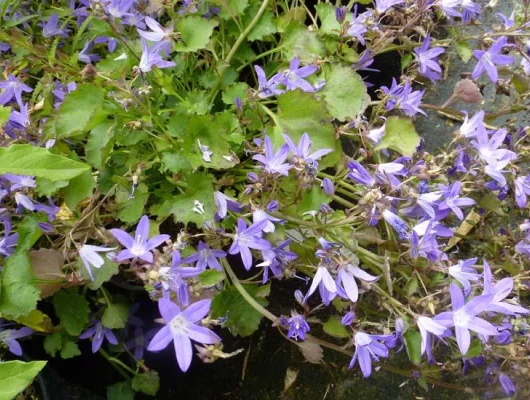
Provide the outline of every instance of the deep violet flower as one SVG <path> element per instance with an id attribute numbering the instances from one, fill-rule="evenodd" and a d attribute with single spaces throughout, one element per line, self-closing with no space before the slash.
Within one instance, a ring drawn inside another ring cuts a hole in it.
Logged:
<path id="1" fill-rule="evenodd" d="M 14 96 L 20 108 L 23 106 L 22 95 L 23 92 L 29 93 L 33 91 L 33 89 L 17 79 L 13 74 L 9 74 L 7 80 L 8 81 L 0 82 L 0 89 L 4 89 L 0 97 L 0 104 L 4 105 L 10 101 Z"/>
<path id="2" fill-rule="evenodd" d="M 67 30 L 60 29 L 58 26 L 59 18 L 58 20 L 58 15 L 55 13 L 53 13 L 46 22 L 42 24 L 43 30 L 43 35 L 45 38 L 49 38 L 53 36 L 57 36 L 68 37 Z"/>
<path id="3" fill-rule="evenodd" d="M 304 79 L 315 73 L 318 69 L 318 67 L 313 65 L 308 65 L 300 68 L 300 61 L 298 57 L 294 57 L 291 62 L 289 69 L 281 73 L 281 75 L 278 79 L 278 82 L 284 85 L 287 91 L 298 89 L 298 88 L 305 92 L 314 92 L 315 88 L 308 82 Z"/>
<path id="4" fill-rule="evenodd" d="M 250 249 L 263 250 L 269 250 L 272 246 L 268 241 L 262 238 L 262 234 L 263 230 L 267 224 L 268 220 L 262 220 L 248 227 L 244 219 L 238 217 L 238 222 L 232 245 L 229 250 L 229 254 L 240 254 L 245 267 L 248 271 L 252 266 L 252 254 Z"/>
<path id="5" fill-rule="evenodd" d="M 261 163 L 264 170 L 272 174 L 276 173 L 282 175 L 287 176 L 291 167 L 291 165 L 285 162 L 289 153 L 289 147 L 286 143 L 280 147 L 275 154 L 272 142 L 269 136 L 265 136 L 264 141 L 264 154 L 258 154 L 253 156 L 253 159 Z"/>
<path id="6" fill-rule="evenodd" d="M 511 379 L 506 375 L 500 372 L 499 377 L 499 381 L 501 385 L 506 396 L 511 396 L 515 395 L 516 391 L 516 389 L 515 385 Z"/>
<path id="7" fill-rule="evenodd" d="M 507 65 L 511 64 L 515 61 L 514 57 L 501 54 L 503 48 L 508 44 L 508 37 L 501 37 L 495 41 L 491 47 L 487 51 L 479 50 L 474 50 L 472 54 L 477 58 L 478 62 L 472 73 L 472 79 L 478 79 L 485 71 L 493 83 L 496 83 L 498 79 L 497 65 Z"/>
<path id="8" fill-rule="evenodd" d="M 305 334 L 310 331 L 310 327 L 303 315 L 298 314 L 296 311 L 291 311 L 291 317 L 287 319 L 284 316 L 285 324 L 288 328 L 287 337 L 296 340 L 300 339 L 303 342 L 306 338 Z"/>
<path id="9" fill-rule="evenodd" d="M 165 234 L 159 235 L 149 239 L 149 220 L 147 216 L 143 216 L 138 224 L 134 238 L 122 229 L 110 229 L 111 234 L 127 249 L 121 251 L 117 256 L 117 260 L 120 262 L 129 259 L 133 259 L 140 258 L 149 263 L 153 263 L 153 255 L 150 250 L 152 250 L 170 238 L 170 236 Z"/>
<path id="10" fill-rule="evenodd" d="M 487 294 L 475 297 L 465 304 L 465 299 L 463 293 L 453 282 L 450 286 L 451 302 L 453 311 L 440 313 L 434 318 L 436 322 L 448 328 L 455 326 L 456 337 L 459 348 L 462 355 L 466 354 L 469 348 L 471 341 L 471 337 L 470 330 L 483 335 L 487 335 L 496 336 L 498 333 L 497 329 L 489 322 L 477 316 L 479 314 L 487 310 L 494 296 Z"/>
<path id="11" fill-rule="evenodd" d="M 90 52 L 94 46 L 94 42 L 92 41 L 88 41 L 83 48 L 78 54 L 78 60 L 84 63 L 89 64 L 100 60 L 102 58 L 98 55 Z"/>
<path id="12" fill-rule="evenodd" d="M 201 300 L 192 304 L 182 311 L 175 303 L 163 297 L 158 304 L 160 313 L 164 321 L 164 326 L 156 334 L 151 341 L 148 347 L 148 351 L 159 351 L 167 347 L 172 340 L 174 342 L 175 352 L 177 361 L 180 368 L 183 372 L 187 371 L 191 363 L 193 351 L 191 339 L 201 344 L 213 344 L 222 340 L 215 332 L 198 324 L 210 311 L 211 300 Z"/>
<path id="13" fill-rule="evenodd" d="M 377 335 L 370 335 L 363 332 L 357 332 L 354 337 L 355 351 L 352 360 L 350 361 L 349 368 L 352 369 L 358 360 L 358 362 L 363 375 L 366 378 L 371 375 L 372 363 L 372 359 L 377 362 L 380 357 L 388 358 L 388 348 L 383 344 L 376 340 Z"/>
<path id="14" fill-rule="evenodd" d="M 92 343 L 92 352 L 95 353 L 100 349 L 105 338 L 109 343 L 116 345 L 118 344 L 118 340 L 112 330 L 103 326 L 102 322 L 99 320 L 93 320 L 90 327 L 82 333 L 79 337 L 79 339 L 87 339 L 91 337 L 93 338 Z"/>
<path id="15" fill-rule="evenodd" d="M 354 160 L 348 163 L 348 168 L 350 171 L 347 176 L 358 183 L 368 187 L 372 187 L 376 184 L 374 177 L 365 169 L 363 165 L 358 162 Z"/>
<path id="16" fill-rule="evenodd" d="M 461 191 L 461 181 L 457 181 L 452 184 L 448 186 L 441 184 L 439 186 L 444 196 L 444 200 L 440 203 L 438 207 L 440 211 L 451 209 L 460 220 L 464 219 L 463 211 L 459 207 L 466 207 L 476 204 L 475 200 L 465 197 L 460 197 L 459 195 Z"/>
<path id="17" fill-rule="evenodd" d="M 441 68 L 436 58 L 440 55 L 445 52 L 445 49 L 441 47 L 436 47 L 429 49 L 431 39 L 430 35 L 427 35 L 424 40 L 421 47 L 414 49 L 416 59 L 419 65 L 419 71 L 421 75 L 426 77 L 433 81 L 439 80 L 441 77 Z"/>
<path id="18" fill-rule="evenodd" d="M 389 111 L 397 107 L 403 111 L 408 116 L 413 117 L 418 113 L 425 114 L 425 112 L 419 108 L 423 96 L 426 90 L 420 91 L 413 91 L 408 79 L 404 82 L 398 85 L 394 77 L 390 88 L 382 85 L 381 89 L 388 97 L 386 104 L 386 110 Z"/>

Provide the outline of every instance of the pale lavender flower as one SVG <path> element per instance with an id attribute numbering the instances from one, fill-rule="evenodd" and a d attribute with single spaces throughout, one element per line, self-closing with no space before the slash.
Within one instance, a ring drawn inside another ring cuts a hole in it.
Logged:
<path id="1" fill-rule="evenodd" d="M 36 186 L 35 178 L 32 176 L 21 175 L 9 174 L 5 174 L 1 176 L 8 180 L 11 184 L 10 190 L 13 191 L 24 188 L 35 188 Z"/>
<path id="2" fill-rule="evenodd" d="M 501 54 L 503 48 L 508 44 L 508 37 L 501 37 L 495 41 L 491 47 L 487 51 L 479 50 L 474 50 L 472 54 L 477 58 L 478 62 L 472 73 L 472 79 L 478 79 L 485 71 L 492 82 L 496 83 L 498 79 L 497 65 L 507 65 L 512 64 L 515 60 L 513 57 Z"/>
<path id="3" fill-rule="evenodd" d="M 459 207 L 466 207 L 476 204 L 475 200 L 465 197 L 460 197 L 459 195 L 461 191 L 461 182 L 456 180 L 452 185 L 448 186 L 441 184 L 439 186 L 444 197 L 444 199 L 438 206 L 440 211 L 451 209 L 460 220 L 464 219 L 463 211 Z"/>
<path id="4" fill-rule="evenodd" d="M 20 345 L 17 340 L 24 337 L 30 336 L 33 332 L 32 328 L 26 327 L 18 329 L 6 329 L 0 331 L 0 343 L 7 345 L 10 352 L 18 356 L 22 356 L 22 349 Z M 3 327 L 0 323 L 0 329 Z"/>
<path id="5" fill-rule="evenodd" d="M 471 285 L 470 281 L 477 281 L 480 279 L 480 275 L 472 266 L 476 264 L 477 258 L 472 258 L 467 260 L 459 260 L 457 264 L 452 266 L 448 268 L 448 274 L 461 283 L 464 289 L 464 293 L 467 297 L 471 291 Z"/>
<path id="6" fill-rule="evenodd" d="M 162 298 L 158 302 L 159 310 L 165 324 L 156 334 L 151 341 L 148 347 L 148 351 L 159 351 L 165 348 L 173 341 L 175 349 L 176 358 L 181 371 L 186 372 L 190 366 L 193 354 L 192 340 L 201 344 L 213 344 L 222 340 L 216 333 L 209 329 L 199 325 L 200 321 L 208 314 L 210 310 L 211 300 L 201 300 L 192 304 L 183 311 L 174 303 L 168 299 Z"/>
<path id="7" fill-rule="evenodd" d="M 440 55 L 445 52 L 445 49 L 441 47 L 436 47 L 429 49 L 431 39 L 430 35 L 427 35 L 424 40 L 421 47 L 414 49 L 416 59 L 419 65 L 419 71 L 421 75 L 427 77 L 433 82 L 441 78 L 441 68 L 436 58 Z"/>
<path id="8" fill-rule="evenodd" d="M 24 209 L 31 211 L 35 211 L 35 205 L 31 199 L 25 195 L 21 193 L 17 192 L 14 196 L 15 202 L 17 205 L 17 212 L 19 213 Z"/>
<path id="9" fill-rule="evenodd" d="M 515 395 L 517 391 L 515 385 L 511 379 L 506 375 L 500 372 L 499 377 L 499 381 L 501 385 L 506 396 L 511 396 Z"/>
<path id="10" fill-rule="evenodd" d="M 152 31 L 148 31 L 137 29 L 137 30 L 141 37 L 153 42 L 158 42 L 163 41 L 170 42 L 172 36 L 174 32 L 174 28 L 172 24 L 166 28 L 161 25 L 154 19 L 148 16 L 145 17 L 145 22 Z"/>
<path id="11" fill-rule="evenodd" d="M 84 244 L 79 250 L 79 255 L 85 266 L 92 281 L 95 280 L 92 273 L 91 266 L 92 266 L 98 269 L 102 267 L 105 261 L 98 253 L 103 252 L 108 252 L 116 249 L 114 248 L 108 248 L 100 246 L 96 246 Z"/>
<path id="12" fill-rule="evenodd" d="M 500 313 L 507 315 L 526 314 L 530 314 L 530 311 L 517 304 L 511 303 L 504 301 L 513 291 L 514 282 L 513 278 L 509 277 L 505 278 L 494 284 L 490 267 L 486 260 L 483 261 L 484 271 L 484 290 L 483 295 L 489 295 L 493 296 L 489 304 L 485 310 L 488 311 Z"/>
<path id="13" fill-rule="evenodd" d="M 111 229 L 110 231 L 112 234 L 126 249 L 120 252 L 117 257 L 118 262 L 119 262 L 129 259 L 135 259 L 140 258 L 149 263 L 153 263 L 153 255 L 150 250 L 152 250 L 170 238 L 170 236 L 165 234 L 159 235 L 149 239 L 149 220 L 147 216 L 143 216 L 138 224 L 134 239 L 126 232 L 120 229 Z"/>
<path id="14" fill-rule="evenodd" d="M 361 45 L 365 45 L 365 40 L 363 35 L 368 32 L 367 24 L 366 23 L 367 19 L 371 18 L 372 12 L 369 10 L 361 14 L 357 15 L 357 4 L 355 4 L 354 12 L 354 16 L 352 21 L 347 31 L 348 35 L 357 39 Z"/>
<path id="15" fill-rule="evenodd" d="M 172 261 L 171 266 L 166 266 L 159 268 L 159 273 L 157 281 L 154 286 L 158 289 L 162 287 L 164 296 L 169 298 L 168 291 L 175 293 L 179 305 L 186 306 L 189 304 L 189 291 L 187 279 L 197 277 L 203 270 L 196 267 L 180 267 L 181 259 L 180 253 L 177 251 L 173 251 L 172 256 Z"/>
<path id="16" fill-rule="evenodd" d="M 311 65 L 300 67 L 300 61 L 298 57 L 294 57 L 291 62 L 288 70 L 282 72 L 280 77 L 278 79 L 279 83 L 283 84 L 288 91 L 298 89 L 298 88 L 305 92 L 314 92 L 315 90 L 313 86 L 303 78 L 306 78 L 313 74 L 318 70 L 318 66 Z"/>
<path id="17" fill-rule="evenodd" d="M 507 17 L 503 14 L 501 13 L 496 13 L 496 16 L 500 18 L 503 23 L 505 31 L 506 30 L 510 30 L 515 24 L 515 10 L 513 10 L 511 15 L 509 16 L 511 17 Z"/>
<path id="18" fill-rule="evenodd" d="M 195 253 L 183 259 L 182 263 L 186 264 L 195 263 L 195 267 L 201 270 L 205 270 L 207 267 L 221 271 L 222 271 L 222 267 L 217 258 L 222 258 L 226 257 L 226 253 L 220 250 L 212 249 L 204 242 L 200 241 L 198 245 L 198 251 Z"/>
<path id="19" fill-rule="evenodd" d="M 263 250 L 269 250 L 272 246 L 268 241 L 262 238 L 262 233 L 268 221 L 264 220 L 255 223 L 248 227 L 244 219 L 238 218 L 236 233 L 233 238 L 233 242 L 229 250 L 229 254 L 240 254 L 245 268 L 248 270 L 252 267 L 252 254 L 250 249 Z"/>
<path id="20" fill-rule="evenodd" d="M 337 294 L 337 288 L 336 284 L 325 265 L 320 265 L 317 270 L 313 279 L 310 287 L 307 293 L 304 298 L 304 304 L 309 297 L 313 294 L 318 287 L 320 292 L 321 298 L 324 304 L 328 304 Z"/>
<path id="21" fill-rule="evenodd" d="M 356 160 L 348 162 L 348 168 L 350 171 L 347 176 L 358 183 L 368 187 L 372 187 L 376 184 L 374 177 L 358 162 Z"/>
<path id="22" fill-rule="evenodd" d="M 516 252 L 517 253 L 525 256 L 530 257 L 530 235 L 527 235 L 527 236 L 516 244 L 514 248 Z"/>
<path id="23" fill-rule="evenodd" d="M 333 181 L 328 178 L 324 178 L 321 183 L 321 187 L 325 190 L 323 191 L 330 196 L 334 195 L 335 191 Z"/>
<path id="24" fill-rule="evenodd" d="M 106 36 L 99 36 L 94 39 L 94 43 L 98 44 L 102 44 L 107 43 L 107 48 L 110 53 L 114 52 L 118 44 L 118 40 L 112 37 Z"/>
<path id="25" fill-rule="evenodd" d="M 258 97 L 262 98 L 266 98 L 272 96 L 281 94 L 286 91 L 276 88 L 280 83 L 279 81 L 282 76 L 282 73 L 274 75 L 271 79 L 267 80 L 264 70 L 259 66 L 255 65 L 254 67 L 258 80 Z"/>
<path id="26" fill-rule="evenodd" d="M 502 128 L 495 132 L 490 138 L 486 130 L 478 130 L 477 133 L 476 140 L 472 140 L 471 144 L 478 150 L 479 156 L 482 160 L 491 166 L 496 166 L 496 169 L 503 168 L 511 161 L 517 159 L 517 154 L 507 149 L 498 148 L 503 144 L 507 134 L 506 129 Z M 501 182 L 502 186 L 506 184 Z"/>
<path id="27" fill-rule="evenodd" d="M 164 68 L 170 68 L 176 66 L 176 63 L 172 61 L 165 61 L 159 53 L 164 49 L 165 43 L 163 42 L 159 42 L 149 47 L 146 40 L 142 36 L 141 40 L 142 44 L 142 53 L 139 66 L 138 68 L 145 73 L 151 71 L 153 67 Z"/>
<path id="28" fill-rule="evenodd" d="M 355 278 L 365 282 L 374 282 L 379 279 L 377 276 L 373 276 L 356 266 L 350 264 L 339 268 L 335 282 L 337 289 L 337 294 L 346 299 L 348 299 L 355 303 L 358 299 L 359 291 Z"/>
<path id="29" fill-rule="evenodd" d="M 452 282 L 450 286 L 451 302 L 453 311 L 440 313 L 434 318 L 436 322 L 448 328 L 455 327 L 456 337 L 461 354 L 465 355 L 469 348 L 471 341 L 471 337 L 470 330 L 483 335 L 487 335 L 496 336 L 498 333 L 497 329 L 489 322 L 481 318 L 477 317 L 477 315 L 487 310 L 490 305 L 493 296 L 488 294 L 474 297 L 467 304 L 461 290 Z"/>
<path id="30" fill-rule="evenodd" d="M 386 121 L 382 126 L 378 128 L 370 129 L 368 134 L 365 136 L 374 144 L 379 144 L 379 143 L 384 136 L 385 135 L 386 125 Z"/>
<path id="31" fill-rule="evenodd" d="M 95 353 L 100 349 L 105 339 L 110 343 L 114 345 L 118 345 L 118 340 L 112 330 L 103 326 L 102 322 L 99 320 L 93 320 L 90 327 L 82 333 L 79 337 L 79 339 L 87 339 L 92 337 L 92 352 Z"/>
<path id="32" fill-rule="evenodd" d="M 33 91 L 33 89 L 17 79 L 13 74 L 9 74 L 7 80 L 8 81 L 0 82 L 0 89 L 4 89 L 0 97 L 0 104 L 4 105 L 10 101 L 14 96 L 20 108 L 23 106 L 22 95 L 23 92 L 29 93 Z"/>
<path id="33" fill-rule="evenodd" d="M 526 175 L 528 176 L 523 176 L 517 177 L 514 181 L 515 192 L 515 196 L 516 202 L 519 208 L 524 208 L 527 203 L 527 196 L 530 196 L 530 175 Z"/>
<path id="34" fill-rule="evenodd" d="M 311 150 L 312 144 L 311 140 L 308 134 L 304 131 L 297 146 L 288 135 L 284 134 L 283 136 L 286 143 L 291 151 L 293 155 L 292 163 L 294 164 L 295 168 L 303 168 L 307 164 L 311 165 L 315 164 L 318 165 L 317 161 L 324 156 L 332 152 L 332 149 L 321 149 L 317 150 L 310 154 Z"/>
<path id="35" fill-rule="evenodd" d="M 438 322 L 431 318 L 423 316 L 418 316 L 416 322 L 418 327 L 420 331 L 421 339 L 420 354 L 423 355 L 427 349 L 430 351 L 430 345 L 431 339 L 430 335 L 432 334 L 439 337 L 443 336 L 447 329 L 446 327 L 442 325 Z"/>
<path id="36" fill-rule="evenodd" d="M 231 211 L 237 213 L 242 211 L 242 207 L 239 202 L 236 201 L 225 195 L 219 191 L 215 191 L 214 194 L 214 199 L 216 204 L 217 210 L 217 217 L 221 219 L 225 218 L 229 209 Z"/>
<path id="37" fill-rule="evenodd" d="M 43 30 L 43 37 L 48 38 L 59 35 L 60 36 L 64 38 L 64 37 L 68 37 L 67 30 L 60 29 L 58 26 L 58 15 L 55 13 L 53 13 L 46 22 L 42 24 Z"/>
<path id="38" fill-rule="evenodd" d="M 135 0 L 110 0 L 105 3 L 105 9 L 108 14 L 113 17 L 120 19 L 132 15 L 132 9 L 134 6 Z"/>
<path id="39" fill-rule="evenodd" d="M 6 222 L 4 224 L 4 236 L 0 238 L 0 254 L 7 257 L 14 253 L 15 249 L 18 242 L 18 233 L 11 234 L 11 224 Z"/>
<path id="40" fill-rule="evenodd" d="M 478 111 L 480 112 L 475 113 L 471 119 L 468 118 L 468 113 L 464 110 L 465 118 L 459 130 L 460 134 L 464 137 L 469 138 L 476 137 L 478 132 L 485 131 L 485 127 L 483 121 L 485 114 L 483 110 Z"/>
<path id="41" fill-rule="evenodd" d="M 438 0 L 435 4 L 447 15 L 451 17 L 461 17 L 461 15 L 455 8 L 461 5 L 462 0 Z"/>
<path id="42" fill-rule="evenodd" d="M 304 316 L 299 314 L 295 311 L 291 311 L 291 317 L 285 320 L 285 324 L 289 329 L 287 333 L 287 337 L 291 339 L 305 341 L 306 337 L 305 333 L 310 331 L 310 327 L 304 317 Z"/>
<path id="43" fill-rule="evenodd" d="M 201 144 L 200 140 L 198 138 L 197 140 L 198 146 L 202 154 L 202 157 L 203 161 L 211 163 L 211 157 L 213 154 L 213 152 L 209 150 L 209 146 Z"/>
<path id="44" fill-rule="evenodd" d="M 66 95 L 67 94 L 72 92 L 77 89 L 77 86 L 75 82 L 70 82 L 66 85 L 61 84 L 59 81 L 56 81 L 56 88 L 52 92 L 55 98 L 56 102 L 54 103 L 54 107 L 57 108 L 64 102 Z"/>
<path id="45" fill-rule="evenodd" d="M 390 8 L 396 5 L 400 5 L 404 3 L 406 1 L 402 0 L 375 0 L 375 8 L 378 13 L 381 14 L 385 12 Z"/>
<path id="46" fill-rule="evenodd" d="M 475 3 L 473 0 L 462 0 L 462 4 L 461 4 L 463 12 L 462 15 L 462 20 L 465 24 L 471 20 L 476 18 L 480 15 L 481 9 L 480 5 Z"/>
<path id="47" fill-rule="evenodd" d="M 257 223 L 263 220 L 267 220 L 267 223 L 263 229 L 263 232 L 270 233 L 274 232 L 275 231 L 275 227 L 274 223 L 277 222 L 283 223 L 284 221 L 278 218 L 274 217 L 270 215 L 265 211 L 261 209 L 256 209 L 252 212 L 253 218 L 253 223 Z"/>
<path id="48" fill-rule="evenodd" d="M 377 335 L 370 335 L 363 332 L 357 332 L 354 337 L 355 349 L 353 357 L 349 365 L 349 369 L 353 368 L 358 360 L 363 376 L 366 378 L 371 375 L 372 363 L 372 359 L 377 362 L 380 357 L 388 358 L 388 348 L 383 344 L 376 340 Z"/>
<path id="49" fill-rule="evenodd" d="M 291 165 L 285 162 L 289 153 L 289 147 L 286 143 L 280 147 L 275 154 L 272 142 L 269 136 L 265 136 L 264 141 L 264 154 L 258 154 L 253 156 L 253 159 L 261 163 L 264 170 L 272 174 L 276 173 L 281 175 L 288 176 Z"/>
<path id="50" fill-rule="evenodd" d="M 90 52 L 94 46 L 94 42 L 92 41 L 88 41 L 83 48 L 78 54 L 78 60 L 84 63 L 89 64 L 98 61 L 102 58 L 98 55 Z"/>

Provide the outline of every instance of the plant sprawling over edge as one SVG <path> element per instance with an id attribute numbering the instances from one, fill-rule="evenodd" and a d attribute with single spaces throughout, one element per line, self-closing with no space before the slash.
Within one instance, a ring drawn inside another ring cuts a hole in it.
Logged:
<path id="1" fill-rule="evenodd" d="M 465 374 L 468 369 L 485 367 L 489 390 L 511 396 L 518 390 L 528 395 L 528 310 L 523 307 L 529 291 L 530 223 L 529 129 L 500 122 L 499 117 L 530 110 L 530 57 L 528 1 L 523 1 L 509 18 L 499 12 L 497 24 L 487 31 L 476 22 L 491 9 L 471 0 L 384 0 L 351 2 L 346 6 L 250 0 L 173 1 L 95 0 L 37 2 L 0 0 L 0 125 L 0 189 L 1 209 L 0 342 L 5 350 L 21 356 L 20 338 L 45 333 L 44 348 L 51 356 L 67 358 L 79 355 L 78 340 L 91 340 L 92 350 L 111 360 L 128 381 L 109 388 L 109 399 L 119 389 L 156 395 L 159 377 L 142 361 L 146 352 L 174 351 L 179 368 L 186 372 L 195 356 L 206 363 L 240 354 L 237 348 L 223 348 L 221 334 L 249 336 L 268 321 L 301 351 L 310 362 L 321 362 L 322 347 L 350 355 L 349 367 L 369 377 L 374 364 L 394 370 L 384 359 L 405 347 L 412 368 L 398 371 L 423 385 L 440 383 L 440 369 Z M 429 155 L 415 129 L 415 118 L 423 118 L 427 109 L 458 122 L 449 148 Z M 424 103 L 423 96 L 444 78 L 458 56 L 470 71 L 442 107 Z M 43 363 L 28 364 L 23 379 L 1 384 L 0 398 L 15 396 L 42 369 Z M 160 310 L 147 321 L 136 316 L 135 293 L 142 286 Z M 481 89 L 495 86 L 505 105 L 493 110 L 465 111 L 483 101 Z M 379 59 L 385 55 L 400 60 L 400 70 L 393 79 Z M 0 363 L 3 378 L 20 374 L 20 361 Z M 289 303 L 279 303 L 278 290 L 294 291 Z M 43 302 L 53 305 L 54 315 L 44 314 Z M 474 35 L 459 27 L 476 24 Z"/>

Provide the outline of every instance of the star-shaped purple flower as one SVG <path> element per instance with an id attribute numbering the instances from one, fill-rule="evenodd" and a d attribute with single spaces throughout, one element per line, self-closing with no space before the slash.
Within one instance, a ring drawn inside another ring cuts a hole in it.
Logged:
<path id="1" fill-rule="evenodd" d="M 478 79 L 485 71 L 493 83 L 496 83 L 498 79 L 497 65 L 507 65 L 511 64 L 515 61 L 514 57 L 501 54 L 503 48 L 507 45 L 508 39 L 507 37 L 501 37 L 495 41 L 491 47 L 487 51 L 479 50 L 474 50 L 472 54 L 477 58 L 478 62 L 472 73 L 472 79 Z"/>

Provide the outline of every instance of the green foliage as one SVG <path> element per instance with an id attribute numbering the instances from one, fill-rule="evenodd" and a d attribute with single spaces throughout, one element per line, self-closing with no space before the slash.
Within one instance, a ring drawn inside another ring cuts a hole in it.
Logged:
<path id="1" fill-rule="evenodd" d="M 149 196 L 147 184 L 141 183 L 135 191 L 132 198 L 130 195 L 130 189 L 127 189 L 120 186 L 116 192 L 115 199 L 118 209 L 116 216 L 122 221 L 126 223 L 133 223 L 139 220 L 144 213 L 144 208 Z"/>
<path id="2" fill-rule="evenodd" d="M 0 148 L 0 174 L 9 173 L 21 175 L 31 175 L 37 177 L 45 178 L 51 181 L 62 181 L 71 179 L 76 177 L 89 169 L 89 166 L 77 161 L 74 161 L 68 158 L 50 153 L 48 150 L 30 145 L 24 144 L 14 144 L 8 147 Z"/>
<path id="3" fill-rule="evenodd" d="M 405 156 L 412 156 L 415 152 L 420 143 L 420 138 L 416 131 L 413 123 L 410 119 L 406 119 L 393 116 L 388 118 L 386 122 L 385 133 L 376 149 L 391 149 L 396 151 Z"/>
<path id="4" fill-rule="evenodd" d="M 89 305 L 85 297 L 72 291 L 62 290 L 53 296 L 53 303 L 56 313 L 60 320 L 61 325 L 69 335 L 75 336 L 79 336 L 87 325 L 89 321 Z"/>
<path id="5" fill-rule="evenodd" d="M 408 329 L 403 335 L 409 359 L 413 364 L 418 365 L 421 363 L 421 333 L 415 330 Z"/>
<path id="6" fill-rule="evenodd" d="M 11 111 L 11 107 L 0 106 L 0 127 L 1 127 L 8 121 Z"/>
<path id="7" fill-rule="evenodd" d="M 96 290 L 100 288 L 102 284 L 108 281 L 115 275 L 119 273 L 119 264 L 113 262 L 103 255 L 104 264 L 99 268 L 92 268 L 92 273 L 95 280 L 91 281 L 90 277 L 86 268 L 81 260 L 78 261 L 77 266 L 77 270 L 84 279 L 88 282 L 87 287 L 92 290 Z"/>
<path id="8" fill-rule="evenodd" d="M 45 130 L 46 136 L 50 138 L 67 138 L 76 135 L 83 134 L 98 122 L 101 121 L 104 116 L 102 109 L 105 92 L 100 88 L 94 85 L 86 84 L 79 86 L 76 90 L 66 96 L 65 101 L 61 104 L 57 113 L 46 123 Z"/>
<path id="9" fill-rule="evenodd" d="M 328 110 L 333 117 L 341 121 L 348 119 L 353 119 L 364 112 L 370 101 L 370 97 L 368 96 L 365 84 L 360 76 L 349 67 L 338 65 L 334 65 L 326 75 L 326 84 L 322 90 L 317 94 L 325 100 Z"/>
<path id="10" fill-rule="evenodd" d="M 346 327 L 342 325 L 340 317 L 333 315 L 323 324 L 323 331 L 331 336 L 338 338 L 349 338 L 349 333 Z"/>
<path id="11" fill-rule="evenodd" d="M 61 358 L 66 359 L 72 358 L 81 354 L 78 346 L 76 342 L 76 338 L 60 332 L 56 332 L 44 338 L 44 349 L 50 356 L 55 357 L 58 351 Z"/>
<path id="12" fill-rule="evenodd" d="M 276 126 L 273 131 L 271 137 L 276 147 L 284 143 L 283 133 L 288 134 L 295 143 L 298 143 L 303 133 L 307 132 L 312 142 L 312 151 L 319 149 L 334 149 L 335 151 L 322 159 L 321 166 L 328 166 L 336 164 L 340 157 L 341 146 L 340 141 L 336 139 L 334 127 L 331 123 L 331 117 L 325 107 L 325 103 L 316 99 L 310 94 L 295 90 L 286 93 L 278 97 L 278 103 L 279 111 L 275 120 Z"/>
<path id="13" fill-rule="evenodd" d="M 123 381 L 125 382 L 120 382 L 108 387 L 107 390 L 107 400 L 134 400 L 135 396 L 135 392 L 131 386 L 131 381 Z"/>
<path id="14" fill-rule="evenodd" d="M 298 56 L 303 63 L 311 63 L 316 59 L 324 57 L 325 53 L 325 47 L 323 42 L 318 37 L 317 33 L 313 31 L 309 31 L 306 27 L 296 24 L 298 25 L 293 25 L 293 28 L 287 30 L 283 36 L 282 49 L 284 49 L 284 55 L 285 59 L 290 60 Z"/>
<path id="15" fill-rule="evenodd" d="M 127 322 L 129 314 L 129 307 L 127 303 L 121 302 L 115 302 L 107 305 L 101 319 L 103 326 L 112 329 L 120 329 L 124 328 Z"/>
<path id="16" fill-rule="evenodd" d="M 14 254 L 8 257 L 0 275 L 1 288 L 0 293 L 0 312 L 13 318 L 19 317 L 29 313 L 36 308 L 36 304 L 40 297 L 39 292 L 32 282 L 33 276 L 28 251 L 38 239 L 42 233 L 37 224 L 43 220 L 40 216 L 28 216 L 19 226 L 17 230 L 19 237 L 17 248 Z"/>
<path id="17" fill-rule="evenodd" d="M 455 41 L 454 44 L 456 51 L 458 55 L 464 63 L 467 63 L 471 58 L 473 54 L 472 49 L 472 48 L 468 41 Z"/>
<path id="18" fill-rule="evenodd" d="M 202 286 L 206 288 L 214 286 L 222 282 L 225 278 L 225 277 L 224 273 L 214 269 L 209 269 L 205 271 L 204 271 L 200 274 L 198 276 L 199 281 Z"/>
<path id="19" fill-rule="evenodd" d="M 240 294 L 234 286 L 226 286 L 221 292 L 216 295 L 212 302 L 211 309 L 211 314 L 213 318 L 228 317 L 225 324 L 233 335 L 239 335 L 243 337 L 249 336 L 257 330 L 263 316 L 252 307 Z M 257 296 L 259 287 L 250 285 L 245 285 L 245 289 L 249 292 L 260 305 L 267 306 L 267 301 L 263 298 Z"/>
<path id="20" fill-rule="evenodd" d="M 157 372 L 152 370 L 143 373 L 139 373 L 135 375 L 132 381 L 132 388 L 137 392 L 141 392 L 151 396 L 155 396 L 159 389 L 160 384 L 160 380 L 159 376 Z"/>
<path id="21" fill-rule="evenodd" d="M 92 175 L 91 171 L 86 171 L 80 175 L 70 180 L 68 186 L 61 190 L 64 196 L 65 201 L 67 206 L 71 209 L 76 208 L 79 202 L 91 196 L 94 190 L 95 186 L 95 181 Z"/>
<path id="22" fill-rule="evenodd" d="M 46 361 L 23 362 L 19 360 L 15 361 L 0 362 L 0 400 L 9 400 L 13 399 L 21 392 L 30 385 L 33 380 L 44 367 L 46 365 Z"/>
<path id="23" fill-rule="evenodd" d="M 214 29 L 218 24 L 218 22 L 213 20 L 208 20 L 196 15 L 190 15 L 192 16 L 187 16 L 179 20 L 176 27 L 182 36 L 182 40 L 177 45 L 177 50 L 185 52 L 193 52 L 205 48 L 209 41 Z"/>

